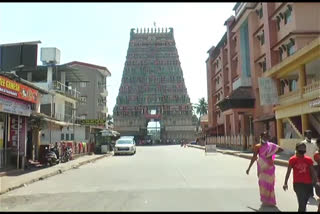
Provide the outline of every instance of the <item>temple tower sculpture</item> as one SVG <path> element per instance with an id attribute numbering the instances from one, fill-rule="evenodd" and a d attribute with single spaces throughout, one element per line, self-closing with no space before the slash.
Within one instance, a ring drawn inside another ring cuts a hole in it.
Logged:
<path id="1" fill-rule="evenodd" d="M 147 126 L 149 121 L 159 121 L 161 126 L 160 136 L 162 142 L 169 140 L 194 140 L 195 134 L 195 127 L 192 123 L 192 105 L 190 101 L 184 81 L 183 74 L 180 64 L 178 52 L 176 47 L 172 28 L 162 30 L 150 29 L 131 29 L 130 38 L 121 84 L 113 112 L 114 122 L 114 129 L 118 131 L 122 135 L 130 135 L 135 136 L 140 139 L 147 135 Z"/>

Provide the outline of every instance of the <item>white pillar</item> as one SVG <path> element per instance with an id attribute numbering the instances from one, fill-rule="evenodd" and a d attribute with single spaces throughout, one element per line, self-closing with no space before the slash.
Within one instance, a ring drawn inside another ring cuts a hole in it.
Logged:
<path id="1" fill-rule="evenodd" d="M 64 86 L 66 83 L 66 76 L 65 72 L 61 72 L 61 82 Z M 65 91 L 65 87 L 62 87 L 62 91 Z"/>
<path id="2" fill-rule="evenodd" d="M 50 66 L 48 66 L 47 75 L 47 84 L 48 82 L 49 89 L 51 89 L 52 83 L 52 78 L 53 72 L 52 74 L 53 68 Z"/>

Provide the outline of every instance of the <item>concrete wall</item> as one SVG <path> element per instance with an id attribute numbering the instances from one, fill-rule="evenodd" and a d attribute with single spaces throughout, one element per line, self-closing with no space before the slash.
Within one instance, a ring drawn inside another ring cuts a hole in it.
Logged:
<path id="1" fill-rule="evenodd" d="M 99 105 L 98 104 L 98 99 L 103 97 L 99 93 L 103 92 L 103 88 L 99 88 L 98 86 L 98 82 L 108 81 L 106 79 L 106 78 L 101 75 L 96 69 L 92 69 L 81 66 L 76 65 L 75 68 L 79 69 L 75 72 L 79 73 L 79 75 L 84 76 L 87 81 L 88 79 L 87 87 L 82 87 L 80 86 L 80 82 L 74 82 L 72 83 L 81 94 L 81 96 L 86 96 L 87 98 L 87 103 L 85 104 L 80 104 L 80 102 L 77 109 L 77 113 L 78 117 L 80 115 L 87 114 L 86 118 L 89 119 L 98 119 L 97 114 L 97 112 L 101 112 L 101 114 L 105 106 Z"/>

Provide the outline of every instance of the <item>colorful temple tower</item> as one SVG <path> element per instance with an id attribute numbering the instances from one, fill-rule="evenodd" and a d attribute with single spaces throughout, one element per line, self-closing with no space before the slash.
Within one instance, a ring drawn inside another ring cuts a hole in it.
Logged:
<path id="1" fill-rule="evenodd" d="M 143 139 L 147 134 L 147 126 L 150 121 L 160 121 L 160 136 L 162 141 L 175 140 L 193 140 L 195 135 L 195 127 L 192 123 L 192 108 L 185 84 L 173 33 L 173 28 L 161 28 L 143 29 L 131 29 L 129 45 L 125 65 L 123 72 L 121 84 L 114 109 L 113 108 L 114 128 L 122 135 L 128 135 L 135 136 L 139 139 Z"/>

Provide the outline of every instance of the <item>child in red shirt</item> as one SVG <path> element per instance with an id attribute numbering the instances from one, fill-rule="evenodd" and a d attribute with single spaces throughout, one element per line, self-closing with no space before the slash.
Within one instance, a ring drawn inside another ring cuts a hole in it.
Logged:
<path id="1" fill-rule="evenodd" d="M 292 169 L 293 169 L 293 187 L 295 192 L 297 196 L 299 207 L 297 212 L 306 212 L 306 207 L 308 200 L 311 195 L 313 191 L 313 184 L 317 183 L 317 185 L 320 185 L 317 181 L 316 177 L 316 173 L 313 167 L 313 160 L 308 156 L 304 155 L 306 151 L 306 145 L 303 141 L 296 144 L 296 154 L 289 159 L 289 164 L 288 166 L 284 184 L 282 188 L 286 191 L 288 187 L 287 183 Z"/>

